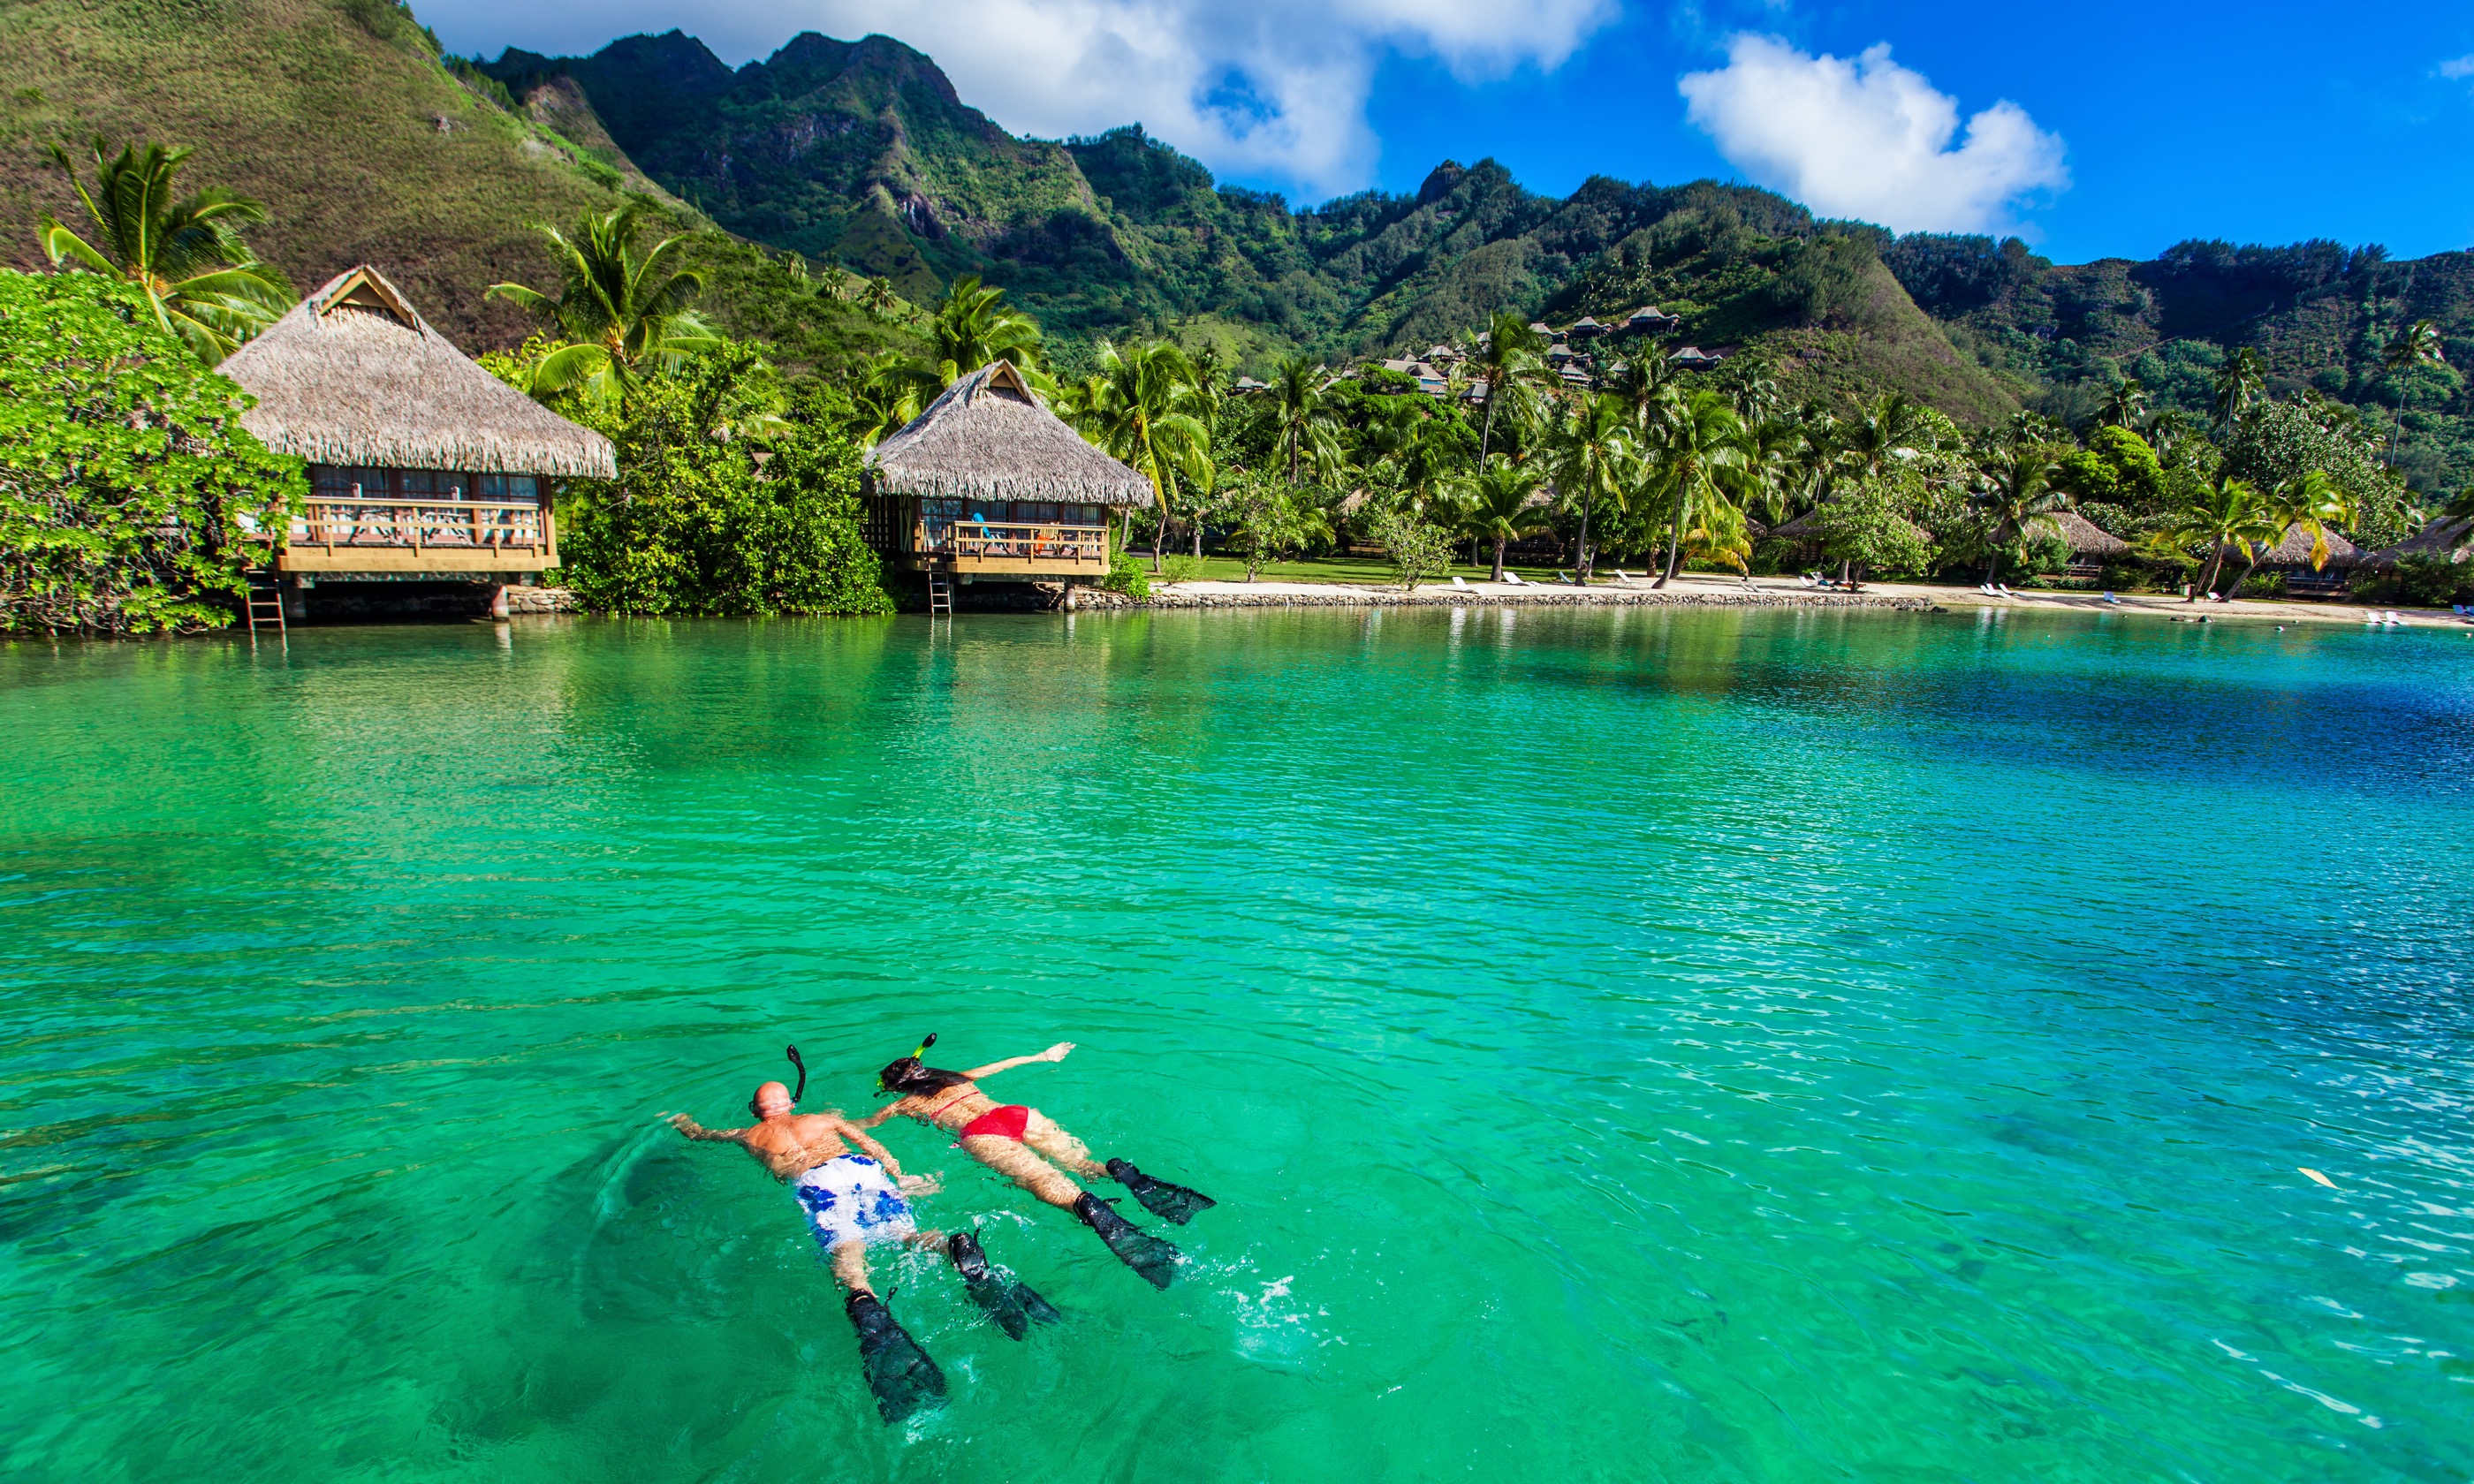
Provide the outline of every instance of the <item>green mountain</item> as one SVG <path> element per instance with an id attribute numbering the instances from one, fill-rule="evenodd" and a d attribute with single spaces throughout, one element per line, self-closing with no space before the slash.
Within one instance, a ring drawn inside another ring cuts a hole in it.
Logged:
<path id="1" fill-rule="evenodd" d="M 1103 336 L 1171 335 L 1253 371 L 1299 347 L 1329 358 L 1423 348 L 1508 309 L 1555 321 L 1659 304 L 1683 321 L 1671 343 L 1757 353 L 1799 395 L 1903 389 L 1979 424 L 2022 405 L 2084 416 L 2121 374 L 2139 375 L 2162 405 L 2204 411 L 2214 372 L 2236 348 L 2258 351 L 2279 395 L 2316 391 L 2400 433 L 2399 462 L 2426 491 L 2474 479 L 2474 400 L 2453 368 L 2385 369 L 2384 348 L 2405 323 L 2433 319 L 2458 365 L 2474 355 L 2474 253 L 2402 262 L 2323 242 L 2270 249 L 2193 241 L 2151 260 L 2054 265 L 2012 240 L 1889 234 L 1862 224 L 1823 222 L 1773 193 L 1703 181 L 1670 187 L 1594 179 L 1563 199 L 1525 190 L 1495 161 L 1440 165 L 1415 193 L 1364 192 L 1300 210 L 1274 195 L 1232 187 L 1134 126 L 1063 142 L 1016 138 L 963 102 L 931 59 L 890 38 L 799 36 L 766 60 L 733 70 L 685 34 L 627 37 L 581 59 L 509 52 L 486 65 L 439 58 L 433 38 L 394 0 L 14 0 L 0 9 L 0 236 L 9 261 L 35 266 L 34 218 L 73 205 L 43 147 L 101 133 L 197 146 L 188 182 L 228 184 L 268 202 L 276 220 L 253 240 L 304 287 L 358 260 L 384 264 L 441 326 L 473 348 L 511 345 L 531 328 L 514 309 L 480 298 L 492 280 L 545 278 L 550 265 L 530 229 L 641 191 L 667 198 L 715 285 L 707 304 L 730 331 L 766 339 L 789 364 L 829 368 L 917 342 L 910 329 L 808 290 L 785 253 L 884 275 L 920 301 L 962 273 L 980 273 L 1039 315 L 1069 362 Z"/>
<path id="2" fill-rule="evenodd" d="M 576 89 L 538 88 L 524 109 L 489 79 L 443 66 L 436 41 L 394 0 L 13 0 L 0 8 L 0 260 L 23 269 L 42 266 L 34 226 L 44 210 L 79 226 L 84 218 L 46 148 L 63 142 L 82 162 L 92 135 L 195 147 L 182 186 L 226 185 L 266 202 L 274 220 L 250 234 L 253 245 L 303 290 L 363 260 L 382 266 L 438 326 L 471 349 L 512 346 L 533 326 L 513 306 L 482 299 L 494 280 L 546 281 L 552 266 L 531 226 L 570 224 L 580 211 L 617 204 L 621 188 L 660 189 L 623 160 Z M 694 256 L 716 284 L 709 304 L 735 332 L 766 335 L 806 362 L 831 363 L 911 337 L 847 305 L 799 293 L 769 254 L 725 236 L 680 205 L 680 228 L 699 231 Z"/>

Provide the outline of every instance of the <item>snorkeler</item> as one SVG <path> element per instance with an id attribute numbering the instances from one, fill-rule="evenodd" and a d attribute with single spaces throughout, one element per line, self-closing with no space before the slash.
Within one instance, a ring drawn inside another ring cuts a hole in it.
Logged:
<path id="1" fill-rule="evenodd" d="M 1012 1338 L 1023 1339 L 1031 1321 L 1054 1324 L 1063 1316 L 1029 1286 L 990 1264 L 973 1233 L 920 1232 L 905 1195 L 934 1193 L 934 1177 L 904 1175 L 890 1152 L 837 1111 L 809 1114 L 793 1113 L 797 1094 L 777 1081 L 759 1086 L 748 1107 L 758 1122 L 741 1129 L 709 1130 L 685 1113 L 671 1114 L 669 1123 L 691 1140 L 737 1143 L 793 1190 L 847 1295 L 844 1308 L 858 1334 L 862 1367 L 884 1420 L 893 1424 L 944 1397 L 947 1383 L 939 1369 L 895 1320 L 870 1285 L 866 1248 L 888 1242 L 942 1250 L 963 1277 L 968 1296 Z M 850 1153 L 846 1139 L 863 1153 Z"/>
<path id="2" fill-rule="evenodd" d="M 997 1104 L 975 1085 L 979 1080 L 1026 1064 L 1060 1062 L 1075 1046 L 1062 1041 L 1038 1054 L 1007 1059 L 960 1072 L 925 1066 L 919 1059 L 937 1040 L 932 1033 L 912 1054 L 882 1068 L 878 1089 L 902 1095 L 855 1126 L 871 1129 L 899 1114 L 955 1134 L 960 1149 L 1052 1206 L 1070 1211 L 1091 1227 L 1114 1255 L 1159 1289 L 1168 1288 L 1179 1255 L 1173 1244 L 1137 1230 L 1109 1205 L 1077 1185 L 1058 1166 L 1089 1179 L 1108 1178 L 1121 1183 L 1149 1211 L 1179 1225 L 1217 1203 L 1192 1189 L 1152 1178 L 1122 1158 L 1095 1162 L 1085 1145 L 1033 1108 Z"/>

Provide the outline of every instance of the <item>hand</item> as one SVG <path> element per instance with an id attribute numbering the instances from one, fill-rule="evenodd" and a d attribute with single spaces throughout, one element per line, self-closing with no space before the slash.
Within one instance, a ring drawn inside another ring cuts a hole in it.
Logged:
<path id="1" fill-rule="evenodd" d="M 1040 1053 L 1033 1059 L 1050 1063 L 1060 1063 L 1075 1047 L 1075 1043 L 1068 1041 L 1060 1041 Z"/>
<path id="2" fill-rule="evenodd" d="M 680 1113 L 667 1114 L 667 1119 L 669 1125 L 686 1137 L 692 1137 L 703 1131 L 691 1115 Z"/>
<path id="3" fill-rule="evenodd" d="M 936 1194 L 941 1190 L 941 1179 L 937 1173 L 905 1175 L 898 1177 L 897 1185 L 901 1193 L 907 1197 L 920 1197 Z"/>

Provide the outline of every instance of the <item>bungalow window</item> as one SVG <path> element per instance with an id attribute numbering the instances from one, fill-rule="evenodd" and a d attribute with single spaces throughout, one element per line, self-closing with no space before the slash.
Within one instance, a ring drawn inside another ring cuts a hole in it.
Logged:
<path id="1" fill-rule="evenodd" d="M 519 503 L 538 500 L 538 482 L 535 476 L 528 474 L 478 474 L 472 476 L 474 499 Z"/>
<path id="2" fill-rule="evenodd" d="M 328 499 L 385 501 L 393 496 L 389 476 L 391 471 L 381 467 L 353 467 L 316 466 L 313 470 L 313 490 L 317 497 Z"/>
<path id="3" fill-rule="evenodd" d="M 457 498 L 460 493 L 460 476 L 449 471 L 424 469 L 403 469 L 395 471 L 399 479 L 401 498 L 413 500 L 444 500 Z"/>

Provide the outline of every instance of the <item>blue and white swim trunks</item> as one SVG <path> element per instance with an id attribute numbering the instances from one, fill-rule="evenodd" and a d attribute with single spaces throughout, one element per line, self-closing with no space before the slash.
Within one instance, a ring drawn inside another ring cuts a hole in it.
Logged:
<path id="1" fill-rule="evenodd" d="M 910 1237 L 917 1231 L 910 1209 L 877 1161 L 847 1153 L 800 1174 L 791 1181 L 792 1192 L 809 1216 L 820 1245 L 828 1250 L 852 1240 L 870 1245 Z"/>

